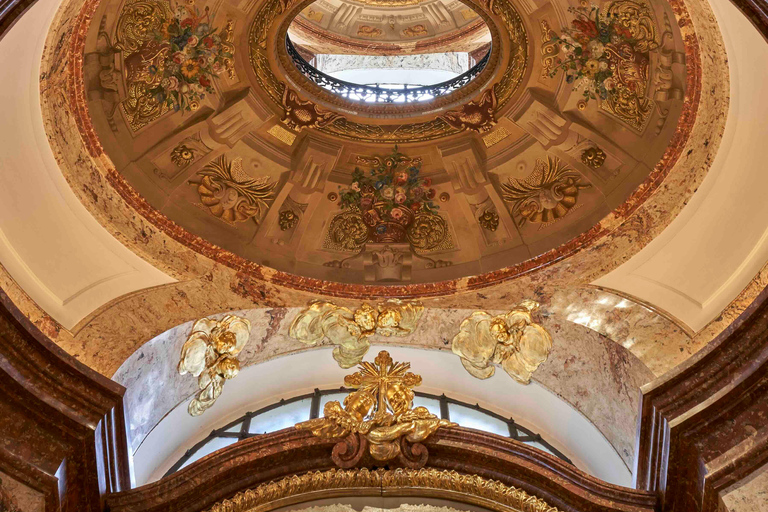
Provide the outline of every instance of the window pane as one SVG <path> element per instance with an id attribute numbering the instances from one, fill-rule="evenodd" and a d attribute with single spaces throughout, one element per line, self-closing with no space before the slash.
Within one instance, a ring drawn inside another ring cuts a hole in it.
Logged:
<path id="1" fill-rule="evenodd" d="M 449 404 L 449 408 L 450 420 L 457 423 L 461 426 L 485 431 L 508 437 L 509 435 L 509 429 L 507 423 L 492 417 L 486 414 L 467 407 L 454 404 Z"/>
<path id="2" fill-rule="evenodd" d="M 556 455 L 553 452 L 540 443 L 535 441 L 525 443 L 527 444 L 534 447 L 546 452 L 552 455 Z"/>
<path id="3" fill-rule="evenodd" d="M 225 447 L 238 441 L 236 438 L 225 438 L 215 437 L 202 447 L 195 452 L 183 465 L 182 468 L 217 450 Z"/>
<path id="4" fill-rule="evenodd" d="M 241 431 L 242 425 L 242 420 L 229 428 L 227 428 L 224 432 L 238 433 Z"/>
<path id="5" fill-rule="evenodd" d="M 413 402 L 413 406 L 416 407 L 422 406 L 428 408 L 429 412 L 437 416 L 437 417 L 441 417 L 439 400 L 425 397 L 415 396 Z"/>
<path id="6" fill-rule="evenodd" d="M 343 392 L 338 393 L 333 393 L 321 396 L 320 401 L 319 412 L 319 416 L 322 417 L 324 412 L 324 407 L 327 402 L 332 401 L 338 401 L 343 405 L 344 398 L 350 393 Z"/>
<path id="7" fill-rule="evenodd" d="M 262 434 L 272 432 L 293 426 L 297 423 L 308 420 L 310 412 L 311 398 L 301 400 L 286 404 L 259 415 L 252 418 L 250 424 L 249 432 L 253 434 Z"/>

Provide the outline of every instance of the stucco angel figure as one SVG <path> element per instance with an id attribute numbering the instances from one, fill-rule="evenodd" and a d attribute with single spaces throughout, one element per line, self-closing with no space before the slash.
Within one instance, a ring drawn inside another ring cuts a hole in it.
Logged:
<path id="1" fill-rule="evenodd" d="M 405 302 L 395 299 L 391 299 L 374 307 L 366 303 L 354 311 L 328 302 L 314 302 L 295 318 L 289 329 L 289 336 L 308 345 L 316 345 L 326 338 L 336 346 L 332 355 L 342 368 L 350 368 L 360 363 L 370 347 L 368 337 L 374 334 L 403 337 L 411 334 L 415 329 L 423 311 L 423 306 L 414 302 Z"/>
<path id="2" fill-rule="evenodd" d="M 493 316 L 485 312 L 476 312 L 462 322 L 459 333 L 452 340 L 452 351 L 460 357 L 463 365 L 468 372 L 477 378 L 484 379 L 491 377 L 495 371 L 495 364 L 500 364 L 507 373 L 520 383 L 529 384 L 532 374 L 547 358 L 552 348 L 552 339 L 549 333 L 541 326 L 533 322 L 531 313 L 537 309 L 540 304 L 527 299 L 504 315 Z"/>
<path id="3" fill-rule="evenodd" d="M 212 406 L 220 395 L 225 381 L 233 378 L 239 373 L 240 365 L 237 357 L 249 339 L 251 326 L 247 319 L 227 314 L 221 321 L 206 318 L 197 321 L 193 326 L 192 331 L 182 348 L 178 371 L 182 375 L 189 373 L 198 378 L 198 386 L 200 390 L 187 408 L 190 415 L 197 416 Z"/>

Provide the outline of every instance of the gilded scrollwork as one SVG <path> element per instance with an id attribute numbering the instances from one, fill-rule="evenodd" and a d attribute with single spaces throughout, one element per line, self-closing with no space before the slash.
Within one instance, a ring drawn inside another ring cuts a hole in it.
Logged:
<path id="1" fill-rule="evenodd" d="M 540 20 L 541 36 L 541 47 L 542 77 L 549 77 L 555 67 L 555 62 L 556 56 L 559 52 L 559 46 L 556 40 L 556 35 L 551 29 L 547 20 Z"/>
<path id="2" fill-rule="evenodd" d="M 562 163 L 558 158 L 548 157 L 546 162 L 537 159 L 535 172 L 524 181 L 510 178 L 508 183 L 502 184 L 502 196 L 505 201 L 512 203 L 512 213 L 516 218 L 521 226 L 527 222 L 536 223 L 548 223 L 556 221 L 568 213 L 578 202 L 579 191 L 592 185 L 583 182 L 581 174 Z"/>
<path id="3" fill-rule="evenodd" d="M 284 114 L 282 121 L 290 128 L 294 130 L 299 131 L 304 128 L 319 128 L 327 125 L 342 116 L 319 107 L 311 101 L 302 101 L 294 91 L 286 87 L 283 94 L 282 103 Z"/>
<path id="4" fill-rule="evenodd" d="M 189 181 L 190 184 L 196 185 L 201 203 L 215 216 L 229 223 L 241 222 L 251 219 L 258 224 L 274 198 L 274 190 L 276 183 L 272 182 L 269 176 L 264 176 L 257 178 L 250 177 L 242 169 L 242 159 L 238 158 L 231 162 L 223 155 L 207 165 L 197 173 L 197 178 Z"/>
<path id="5" fill-rule="evenodd" d="M 552 339 L 549 333 L 540 325 L 533 321 L 532 312 L 538 309 L 539 304 L 527 299 L 506 314 L 494 316 L 486 312 L 475 312 L 461 323 L 459 332 L 452 340 L 452 351 L 461 358 L 462 364 L 469 373 L 480 379 L 490 378 L 495 372 L 495 364 L 499 364 L 512 377 L 520 383 L 528 384 L 532 374 L 547 358 L 552 348 Z"/>
<path id="6" fill-rule="evenodd" d="M 495 210 L 491 209 L 487 209 L 482 212 L 478 218 L 479 224 L 485 229 L 492 232 L 495 232 L 499 225 L 500 221 L 499 215 Z"/>
<path id="7" fill-rule="evenodd" d="M 185 167 L 194 161 L 196 150 L 190 147 L 186 144 L 182 142 L 172 149 L 170 156 L 171 160 L 176 166 L 181 168 Z"/>
<path id="8" fill-rule="evenodd" d="M 345 251 L 359 251 L 367 243 L 369 234 L 368 227 L 364 221 L 362 215 L 359 210 L 353 209 L 348 209 L 334 216 L 329 225 L 328 238 L 328 244 L 324 247 Z M 335 202 L 338 198 L 331 200 Z"/>
<path id="9" fill-rule="evenodd" d="M 436 248 L 443 244 L 449 235 L 447 223 L 444 218 L 440 215 L 432 213 L 424 213 L 416 215 L 406 233 L 407 238 L 412 248 L 417 251 L 428 251 Z"/>
<path id="10" fill-rule="evenodd" d="M 240 365 L 237 356 L 248 341 L 251 327 L 250 323 L 247 319 L 227 314 L 221 321 L 206 318 L 196 321 L 182 348 L 180 360 L 177 368 L 180 375 L 190 374 L 198 378 L 198 392 L 188 406 L 188 413 L 193 416 L 200 415 L 213 405 L 221 394 L 225 381 L 233 378 L 239 373 Z"/>
<path id="11" fill-rule="evenodd" d="M 279 213 L 278 223 L 281 230 L 286 231 L 296 226 L 299 220 L 299 216 L 291 209 L 286 209 Z"/>
<path id="12" fill-rule="evenodd" d="M 333 451 L 333 460 L 339 467 L 346 468 L 353 467 L 368 453 L 375 461 L 384 462 L 397 459 L 400 464 L 414 469 L 425 465 L 428 453 L 420 443 L 441 427 L 457 426 L 456 424 L 433 415 L 424 407 L 413 408 L 414 393 L 413 388 L 421 384 L 421 377 L 409 371 L 410 363 L 394 362 L 387 351 L 381 351 L 372 362 L 360 362 L 359 371 L 345 377 L 344 385 L 355 390 L 347 396 L 342 404 L 337 401 L 326 402 L 323 417 L 306 421 L 295 425 L 299 429 L 311 431 L 315 436 L 328 439 L 341 439 Z"/>
<path id="13" fill-rule="evenodd" d="M 390 491 L 408 490 L 410 495 L 432 496 L 436 490 L 460 497 L 478 498 L 492 502 L 503 512 L 560 512 L 554 507 L 521 489 L 475 475 L 462 474 L 455 471 L 432 468 L 410 469 L 403 468 L 370 470 L 361 468 L 348 470 L 335 469 L 305 473 L 266 483 L 240 493 L 215 505 L 206 512 L 250 512 L 254 510 L 268 512 L 281 507 L 286 498 L 298 498 L 304 495 L 310 495 L 314 498 L 320 494 L 326 497 L 337 496 L 359 496 L 361 489 L 368 489 L 380 493 L 382 489 Z"/>
<path id="14" fill-rule="evenodd" d="M 289 336 L 307 345 L 314 346 L 326 339 L 335 345 L 333 356 L 342 368 L 349 368 L 361 362 L 370 347 L 369 336 L 376 334 L 388 337 L 401 337 L 410 335 L 415 329 L 423 312 L 423 306 L 417 302 L 404 302 L 397 299 L 390 299 L 375 306 L 365 303 L 354 311 L 328 302 L 315 301 L 294 319 L 289 329 Z"/>

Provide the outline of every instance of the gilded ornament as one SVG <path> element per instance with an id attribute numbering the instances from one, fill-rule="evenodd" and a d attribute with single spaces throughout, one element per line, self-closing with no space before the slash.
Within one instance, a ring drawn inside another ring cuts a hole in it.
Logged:
<path id="1" fill-rule="evenodd" d="M 172 151 L 170 156 L 172 161 L 176 166 L 181 168 L 185 167 L 195 160 L 195 149 L 191 148 L 183 143 L 179 143 Z"/>
<path id="2" fill-rule="evenodd" d="M 292 210 L 288 209 L 280 212 L 278 222 L 281 230 L 286 231 L 295 227 L 299 220 L 298 215 Z"/>
<path id="3" fill-rule="evenodd" d="M 369 230 L 359 210 L 351 209 L 342 212 L 334 216 L 329 225 L 327 248 L 331 248 L 343 251 L 358 251 L 364 247 L 369 238 Z M 337 197 L 331 200 L 334 202 L 339 198 Z"/>
<path id="4" fill-rule="evenodd" d="M 332 202 L 336 202 L 338 199 L 338 194 L 335 192 L 329 192 L 327 195 L 327 199 Z"/>
<path id="5" fill-rule="evenodd" d="M 657 31 L 652 11 L 643 1 L 629 0 L 615 0 L 602 10 L 593 4 L 568 9 L 576 17 L 572 22 L 572 27 L 564 30 L 562 35 L 552 37 L 551 43 L 560 48 L 564 58 L 556 58 L 550 72 L 550 77 L 562 70 L 568 83 L 574 83 L 584 96 L 576 106 L 583 111 L 590 99 L 599 99 L 601 108 L 637 130 L 642 132 L 653 111 L 654 101 L 647 97 L 649 77 L 650 52 L 658 50 Z"/>
<path id="6" fill-rule="evenodd" d="M 497 212 L 491 209 L 487 209 L 479 216 L 478 220 L 481 226 L 485 229 L 492 232 L 496 231 L 499 225 L 500 221 L 499 216 Z"/>
<path id="7" fill-rule="evenodd" d="M 439 198 L 440 202 L 446 202 L 450 200 L 450 195 L 448 192 L 444 192 L 440 194 Z"/>
<path id="8" fill-rule="evenodd" d="M 490 378 L 495 372 L 495 364 L 500 364 L 507 373 L 520 383 L 528 384 L 532 374 L 547 358 L 552 348 L 552 338 L 544 328 L 533 321 L 531 313 L 539 308 L 539 304 L 527 299 L 504 315 L 493 316 L 486 312 L 476 312 L 462 322 L 458 333 L 452 340 L 452 351 L 459 356 L 464 367 L 472 375 L 480 379 Z"/>
<path id="9" fill-rule="evenodd" d="M 604 151 L 598 147 L 591 147 L 584 150 L 581 155 L 581 159 L 582 163 L 593 169 L 597 169 L 601 167 L 604 163 L 606 159 L 606 155 Z"/>
<path id="10" fill-rule="evenodd" d="M 188 413 L 193 416 L 200 415 L 213 405 L 221 394 L 225 381 L 233 378 L 239 373 L 240 365 L 237 357 L 249 339 L 251 325 L 247 319 L 227 314 L 221 321 L 206 318 L 196 321 L 182 348 L 178 371 L 180 375 L 190 374 L 198 378 L 198 392 L 188 406 Z"/>
<path id="11" fill-rule="evenodd" d="M 556 65 L 555 59 L 557 54 L 559 53 L 559 46 L 556 39 L 556 35 L 551 29 L 547 20 L 540 20 L 541 38 L 542 73 L 542 77 L 550 77 Z"/>
<path id="12" fill-rule="evenodd" d="M 355 390 L 345 398 L 343 406 L 337 400 L 326 403 L 323 417 L 306 421 L 295 425 L 299 429 L 311 431 L 316 437 L 340 440 L 333 450 L 333 460 L 340 468 L 354 467 L 368 453 L 377 463 L 395 460 L 408 468 L 420 468 L 425 464 L 428 454 L 426 448 L 420 443 L 441 427 L 457 426 L 456 424 L 433 415 L 424 407 L 413 408 L 414 388 L 421 384 L 421 377 L 408 371 L 411 363 L 393 362 L 388 352 L 382 350 L 372 362 L 360 362 L 359 371 L 345 377 L 344 385 Z"/>
<path id="13" fill-rule="evenodd" d="M 582 176 L 576 171 L 561 163 L 558 158 L 548 157 L 546 162 L 537 159 L 535 169 L 531 176 L 524 181 L 510 178 L 508 184 L 502 184 L 502 196 L 505 201 L 512 203 L 512 212 L 519 220 L 520 227 L 527 222 L 536 223 L 547 223 L 556 221 L 568 213 L 578 203 L 579 190 L 592 186 L 582 182 Z"/>
<path id="14" fill-rule="evenodd" d="M 470 130 L 478 132 L 490 131 L 493 126 L 496 122 L 495 113 L 497 102 L 494 88 L 490 88 L 483 93 L 480 98 L 467 103 L 458 110 L 454 111 L 449 111 L 440 116 L 444 120 L 450 125 L 459 130 Z"/>
<path id="15" fill-rule="evenodd" d="M 216 504 L 206 512 L 268 512 L 283 507 L 287 498 L 291 498 L 294 502 L 303 502 L 320 497 L 360 496 L 362 491 L 397 495 L 406 489 L 410 496 L 434 497 L 438 493 L 456 501 L 474 504 L 479 499 L 493 504 L 492 509 L 498 512 L 560 512 L 557 508 L 550 506 L 543 500 L 527 493 L 521 489 L 475 475 L 462 474 L 455 471 L 432 468 L 410 469 L 403 468 L 370 470 L 362 468 L 349 470 L 335 469 L 305 473 L 262 484 Z"/>
<path id="16" fill-rule="evenodd" d="M 286 87 L 284 91 L 282 102 L 284 113 L 282 120 L 289 128 L 298 131 L 304 128 L 319 128 L 329 124 L 342 116 L 320 108 L 311 101 L 302 101 L 295 92 Z"/>
<path id="17" fill-rule="evenodd" d="M 240 222 L 252 219 L 258 224 L 274 198 L 274 190 L 276 183 L 270 181 L 269 175 L 253 179 L 242 170 L 242 158 L 237 158 L 230 163 L 223 155 L 207 165 L 199 172 L 196 180 L 190 180 L 190 184 L 197 185 L 197 190 L 202 204 L 209 209 L 210 213 L 223 220 L 230 223 Z"/>
<path id="18" fill-rule="evenodd" d="M 412 334 L 423 312 L 423 306 L 416 302 L 404 302 L 397 299 L 390 299 L 374 307 L 366 303 L 354 311 L 328 302 L 315 301 L 294 319 L 289 329 L 289 336 L 307 345 L 314 346 L 327 338 L 335 347 L 332 355 L 342 368 L 350 368 L 361 362 L 370 345 L 368 337 L 375 334 L 390 337 L 403 337 Z"/>
<path id="19" fill-rule="evenodd" d="M 206 94 L 211 95 L 215 93 L 213 86 L 215 78 L 226 69 L 230 77 L 234 77 L 234 66 L 233 21 L 229 20 L 224 28 L 219 32 L 213 27 L 208 6 L 202 12 L 192 4 L 174 6 L 167 0 L 140 0 L 126 3 L 118 17 L 115 48 L 123 52 L 123 60 L 126 77 L 126 97 L 121 104 L 132 130 L 137 130 L 169 111 L 191 112 L 199 109 Z"/>

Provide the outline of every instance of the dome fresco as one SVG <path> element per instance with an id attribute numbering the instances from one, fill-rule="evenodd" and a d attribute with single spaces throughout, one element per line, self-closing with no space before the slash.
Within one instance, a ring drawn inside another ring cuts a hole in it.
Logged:
<path id="1" fill-rule="evenodd" d="M 333 0 L 285 3 L 275 0 L 260 2 L 143 0 L 122 2 L 104 0 L 97 5 L 85 39 L 84 86 L 93 133 L 119 175 L 153 210 L 190 234 L 248 261 L 295 275 L 342 283 L 387 284 L 433 283 L 497 271 L 538 267 L 595 241 L 604 231 L 598 224 L 611 215 L 626 216 L 643 202 L 672 167 L 690 128 L 693 101 L 686 93 L 690 64 L 672 6 L 662 1 L 618 0 L 596 4 L 552 0 L 532 12 L 510 0 L 482 4 L 455 0 L 389 4 Z M 427 101 L 366 103 L 338 95 L 295 66 L 285 45 L 286 35 L 295 38 L 296 52 L 311 60 L 318 54 L 377 55 L 395 60 L 452 51 L 457 55 L 488 55 L 483 68 L 469 81 Z"/>

